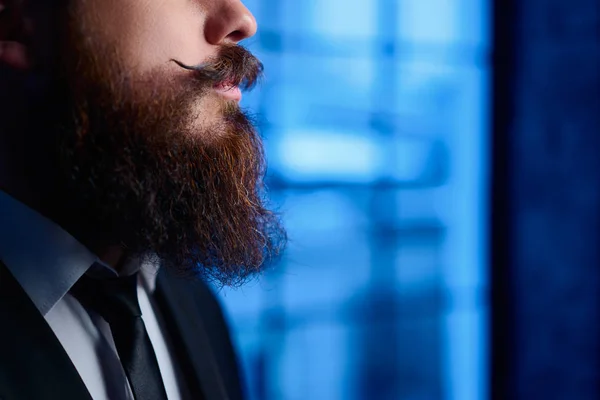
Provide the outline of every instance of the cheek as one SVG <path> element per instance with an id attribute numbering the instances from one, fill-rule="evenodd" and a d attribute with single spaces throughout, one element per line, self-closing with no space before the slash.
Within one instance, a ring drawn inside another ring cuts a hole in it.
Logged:
<path id="1" fill-rule="evenodd" d="M 201 18 L 183 7 L 179 8 L 171 7 L 167 10 L 160 10 L 139 21 L 135 26 L 135 34 L 129 44 L 128 51 L 133 60 L 138 62 L 143 67 L 150 67 L 167 64 L 172 58 L 192 65 L 201 62 L 208 56 L 210 49 L 207 43 L 203 40 Z"/>
<path id="2" fill-rule="evenodd" d="M 188 0 L 103 0 L 96 2 L 95 19 L 96 26 L 103 29 L 96 29 L 105 43 L 111 43 L 118 51 L 127 67 L 142 73 L 169 64 L 171 59 L 176 59 L 194 65 L 209 57 L 212 50 L 203 35 L 204 15 L 198 7 Z"/>

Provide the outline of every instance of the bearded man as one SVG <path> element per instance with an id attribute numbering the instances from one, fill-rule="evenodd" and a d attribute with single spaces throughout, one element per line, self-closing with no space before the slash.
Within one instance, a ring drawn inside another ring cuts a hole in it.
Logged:
<path id="1" fill-rule="evenodd" d="M 240 399 L 244 397 L 238 365 L 220 306 L 204 281 L 211 278 L 222 284 L 241 284 L 282 252 L 286 235 L 276 215 L 267 209 L 263 182 L 265 166 L 260 136 L 239 105 L 242 89 L 251 89 L 260 77 L 263 65 L 238 43 L 256 33 L 255 19 L 239 0 L 0 0 L 0 399 L 139 399 Z"/>

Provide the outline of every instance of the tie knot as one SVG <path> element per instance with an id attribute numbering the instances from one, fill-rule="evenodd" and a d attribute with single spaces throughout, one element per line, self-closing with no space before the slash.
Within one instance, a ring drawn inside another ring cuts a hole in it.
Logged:
<path id="1" fill-rule="evenodd" d="M 131 276 L 105 279 L 98 279 L 85 275 L 81 277 L 71 290 L 71 292 L 83 305 L 93 310 L 99 314 L 110 324 L 114 321 L 121 319 L 134 318 L 141 317 L 141 312 L 137 296 L 137 273 Z"/>

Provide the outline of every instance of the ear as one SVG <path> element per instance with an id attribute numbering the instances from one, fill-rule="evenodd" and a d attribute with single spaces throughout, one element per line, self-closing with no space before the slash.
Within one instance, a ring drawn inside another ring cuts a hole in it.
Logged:
<path id="1" fill-rule="evenodd" d="M 24 70 L 29 69 L 31 65 L 27 43 L 31 35 L 31 21 L 26 18 L 24 10 L 24 2 L 21 0 L 0 0 L 0 67 L 4 66 L 10 68 Z"/>

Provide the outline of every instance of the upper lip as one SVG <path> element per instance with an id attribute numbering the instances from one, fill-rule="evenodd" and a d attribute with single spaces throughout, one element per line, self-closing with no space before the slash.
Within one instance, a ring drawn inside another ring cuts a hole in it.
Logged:
<path id="1" fill-rule="evenodd" d="M 229 80 L 225 81 L 218 82 L 213 86 L 217 87 L 228 88 L 233 88 L 239 86 L 232 80 Z"/>

